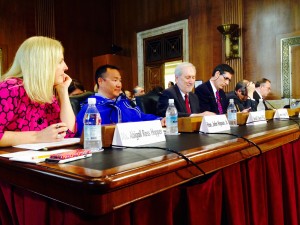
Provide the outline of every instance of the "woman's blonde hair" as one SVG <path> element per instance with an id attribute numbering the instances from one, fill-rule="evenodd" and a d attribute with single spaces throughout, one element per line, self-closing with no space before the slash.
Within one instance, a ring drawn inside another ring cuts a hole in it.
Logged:
<path id="1" fill-rule="evenodd" d="M 52 103 L 53 99 L 54 91 L 55 72 L 58 64 L 62 59 L 63 52 L 63 48 L 60 42 L 51 38 L 39 36 L 36 36 L 29 38 L 22 43 L 17 52 L 14 60 L 12 65 L 9 70 L 5 73 L 1 79 L 2 80 L 10 78 L 22 78 L 24 87 L 27 94 L 30 99 L 35 102 L 42 103 Z"/>

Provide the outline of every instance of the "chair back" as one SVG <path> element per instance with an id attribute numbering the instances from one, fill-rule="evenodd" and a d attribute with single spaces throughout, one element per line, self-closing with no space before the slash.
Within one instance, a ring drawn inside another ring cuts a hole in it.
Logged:
<path id="1" fill-rule="evenodd" d="M 136 103 L 137 105 L 144 113 L 157 115 L 157 113 L 156 109 L 160 94 L 158 93 L 151 93 L 143 95 L 140 96 L 136 96 Z"/>
<path id="2" fill-rule="evenodd" d="M 86 102 L 87 98 L 95 94 L 94 92 L 88 91 L 78 95 L 68 97 L 70 98 L 71 105 L 74 112 L 75 116 L 78 114 L 81 109 L 81 105 L 85 100 Z"/>

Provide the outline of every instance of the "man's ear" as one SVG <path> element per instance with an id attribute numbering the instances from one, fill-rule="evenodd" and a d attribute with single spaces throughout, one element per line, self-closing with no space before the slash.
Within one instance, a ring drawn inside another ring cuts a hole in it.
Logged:
<path id="1" fill-rule="evenodd" d="M 100 86 L 101 83 L 102 85 L 103 80 L 104 82 L 103 78 L 99 77 L 97 81 L 98 82 L 98 86 Z"/>

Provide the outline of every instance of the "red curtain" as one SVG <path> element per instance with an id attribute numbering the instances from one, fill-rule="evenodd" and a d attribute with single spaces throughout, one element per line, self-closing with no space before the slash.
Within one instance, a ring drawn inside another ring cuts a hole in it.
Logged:
<path id="1" fill-rule="evenodd" d="M 300 225 L 300 140 L 285 145 L 281 147 L 244 161 L 227 167 L 214 173 L 185 184 L 141 200 L 99 217 L 91 216 L 62 204 L 22 189 L 13 186 L 4 182 L 0 182 L 0 225 L 38 225 L 42 224 L 49 225 L 134 225 L 177 225 L 181 224 L 198 225 L 294 225 Z"/>

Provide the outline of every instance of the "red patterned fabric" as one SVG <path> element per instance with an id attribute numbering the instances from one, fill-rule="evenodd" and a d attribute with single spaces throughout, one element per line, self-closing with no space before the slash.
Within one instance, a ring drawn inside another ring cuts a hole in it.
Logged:
<path id="1" fill-rule="evenodd" d="M 60 117 L 60 108 L 57 99 L 53 96 L 53 103 L 40 104 L 35 102 L 31 101 L 26 93 L 23 83 L 22 79 L 16 78 L 11 78 L 0 83 L 0 139 L 1 139 L 5 131 L 39 131 L 47 127 L 52 124 L 56 123 L 61 122 Z M 66 137 L 74 137 L 76 134 L 68 130 Z"/>

